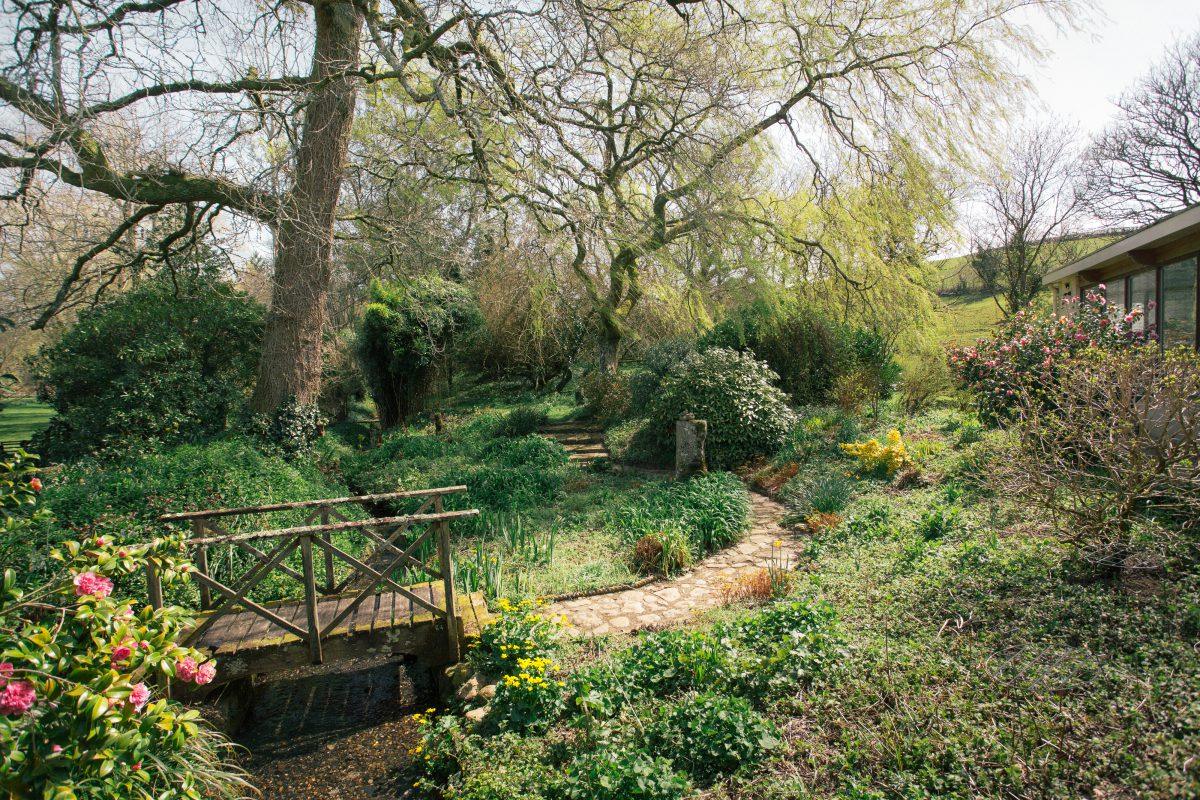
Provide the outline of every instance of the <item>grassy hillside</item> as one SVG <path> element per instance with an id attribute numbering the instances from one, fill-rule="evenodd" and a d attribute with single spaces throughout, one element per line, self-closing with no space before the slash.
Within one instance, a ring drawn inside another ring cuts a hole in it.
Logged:
<path id="1" fill-rule="evenodd" d="M 1002 317 L 1002 313 L 991 295 L 986 292 L 978 275 L 971 266 L 972 254 L 944 258 L 933 263 L 934 273 L 932 289 L 939 294 L 941 303 L 936 313 L 937 320 L 934 338 L 941 346 L 968 344 L 987 334 Z M 1109 244 L 1125 235 L 1120 233 L 1105 233 L 1080 240 L 1071 260 L 1081 257 Z"/>

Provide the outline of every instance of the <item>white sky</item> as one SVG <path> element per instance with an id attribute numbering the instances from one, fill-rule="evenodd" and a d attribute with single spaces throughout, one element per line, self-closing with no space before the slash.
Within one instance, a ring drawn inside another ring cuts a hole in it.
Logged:
<path id="1" fill-rule="evenodd" d="M 1029 109 L 1034 115 L 1051 114 L 1079 124 L 1082 134 L 1091 134 L 1102 128 L 1115 110 L 1112 101 L 1155 63 L 1170 43 L 1200 28 L 1200 7 L 1195 0 L 1097 0 L 1094 12 L 1084 21 L 1083 30 L 1059 32 L 1048 25 L 1042 26 L 1049 57 L 1044 65 L 1029 70 L 1044 108 Z"/>

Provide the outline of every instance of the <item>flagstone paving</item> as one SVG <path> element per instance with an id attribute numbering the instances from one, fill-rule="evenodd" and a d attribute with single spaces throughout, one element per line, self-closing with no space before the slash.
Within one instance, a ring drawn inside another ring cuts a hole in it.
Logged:
<path id="1" fill-rule="evenodd" d="M 560 601 L 547 607 L 547 613 L 565 616 L 577 635 L 593 636 L 634 631 L 650 627 L 665 627 L 685 622 L 698 612 L 720 606 L 725 600 L 725 587 L 736 581 L 741 574 L 768 567 L 773 560 L 793 566 L 798 562 L 800 541 L 798 533 L 780 525 L 786 510 L 780 504 L 760 494 L 752 493 L 752 528 L 742 541 L 699 562 L 690 572 L 672 579 L 661 579 L 641 587 L 605 594 Z"/>

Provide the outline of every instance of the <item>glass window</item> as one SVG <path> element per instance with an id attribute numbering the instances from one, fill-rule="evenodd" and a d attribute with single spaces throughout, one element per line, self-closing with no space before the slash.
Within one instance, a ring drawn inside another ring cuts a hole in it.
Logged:
<path id="1" fill-rule="evenodd" d="M 1163 267 L 1162 273 L 1163 278 L 1162 297 L 1163 343 L 1167 348 L 1183 344 L 1195 345 L 1197 311 L 1196 305 L 1197 299 L 1197 259 L 1194 257 Z"/>
<path id="2" fill-rule="evenodd" d="M 1123 316 L 1127 309 L 1126 286 L 1126 280 L 1123 276 L 1106 283 L 1106 290 L 1105 294 L 1109 309 L 1111 314 Z"/>
<path id="3" fill-rule="evenodd" d="M 1129 306 L 1131 311 L 1140 312 L 1139 317 L 1132 324 L 1133 331 L 1151 333 L 1157 331 L 1157 269 L 1150 269 L 1133 275 L 1130 280 L 1130 289 Z"/>

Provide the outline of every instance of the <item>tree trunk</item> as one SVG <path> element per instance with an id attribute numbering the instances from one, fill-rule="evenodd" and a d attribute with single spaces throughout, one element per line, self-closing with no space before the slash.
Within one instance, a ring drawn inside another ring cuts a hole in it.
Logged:
<path id="1" fill-rule="evenodd" d="M 355 78 L 344 77 L 317 84 L 309 97 L 295 160 L 295 178 L 275 230 L 275 265 L 272 300 L 266 322 L 258 379 L 251 405 L 257 411 L 270 411 L 292 398 L 304 403 L 315 402 L 321 385 L 323 332 L 326 320 L 326 304 L 330 281 L 334 218 L 346 160 L 356 97 Z M 313 81 L 324 81 L 332 74 L 358 68 L 362 15 L 351 2 L 315 2 L 314 7 L 316 31 L 312 71 Z"/>

